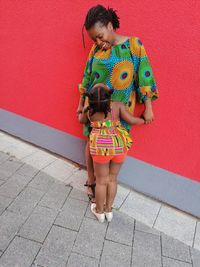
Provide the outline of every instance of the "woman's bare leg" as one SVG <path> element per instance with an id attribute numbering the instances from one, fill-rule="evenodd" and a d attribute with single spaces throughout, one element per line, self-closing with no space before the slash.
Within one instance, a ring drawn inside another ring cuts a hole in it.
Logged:
<path id="1" fill-rule="evenodd" d="M 112 211 L 112 207 L 117 191 L 117 176 L 120 170 L 123 163 L 116 163 L 112 161 L 111 161 L 109 169 L 109 180 L 107 190 L 106 199 L 106 203 L 105 210 L 106 212 L 110 212 Z"/>
<path id="2" fill-rule="evenodd" d="M 85 154 L 86 164 L 88 176 L 88 180 L 87 181 L 89 185 L 94 184 L 95 182 L 94 169 L 93 165 L 93 161 L 89 151 L 89 142 L 88 140 L 85 148 Z M 91 187 L 88 187 L 88 193 L 91 194 L 92 194 L 92 190 Z"/>
<path id="3" fill-rule="evenodd" d="M 96 210 L 99 214 L 100 213 L 104 212 L 104 205 L 106 197 L 107 188 L 109 180 L 109 164 L 111 163 L 104 163 L 106 164 L 98 163 L 94 162 L 94 166 L 96 181 Z"/>

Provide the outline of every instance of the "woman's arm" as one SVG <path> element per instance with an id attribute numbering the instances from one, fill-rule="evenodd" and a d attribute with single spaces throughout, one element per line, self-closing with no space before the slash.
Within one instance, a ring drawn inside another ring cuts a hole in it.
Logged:
<path id="1" fill-rule="evenodd" d="M 129 113 L 126 109 L 125 105 L 123 103 L 119 103 L 119 113 L 120 117 L 128 123 L 132 125 L 135 124 L 140 125 L 145 123 L 144 119 L 137 117 L 135 117 Z"/>
<path id="2" fill-rule="evenodd" d="M 84 99 L 83 95 L 80 95 L 78 107 L 76 113 L 77 111 L 77 115 L 78 115 L 83 112 L 84 103 Z"/>
<path id="3" fill-rule="evenodd" d="M 82 81 L 78 86 L 79 92 L 80 92 L 80 96 L 79 103 L 77 109 L 77 114 L 78 114 L 83 111 L 84 103 L 85 99 L 83 95 L 86 92 L 90 85 L 91 75 L 91 66 L 93 59 L 94 54 L 96 46 L 97 45 L 93 45 L 89 53 L 88 57 L 84 71 L 84 73 Z"/>
<path id="4" fill-rule="evenodd" d="M 82 112 L 81 111 L 78 115 L 78 118 L 79 122 L 83 124 L 87 123 L 88 119 L 88 113 L 89 107 L 85 107 Z"/>
<path id="5" fill-rule="evenodd" d="M 145 109 L 143 113 L 143 116 L 145 120 L 146 125 L 147 124 L 153 122 L 154 118 L 154 115 L 152 107 L 151 99 L 150 98 L 146 98 L 148 99 L 144 100 Z"/>
<path id="6" fill-rule="evenodd" d="M 159 95 L 155 81 L 150 63 L 145 50 L 144 46 L 139 38 L 135 37 L 134 37 L 131 42 L 131 48 L 130 46 L 131 52 L 132 54 L 137 56 L 138 60 L 138 66 L 136 70 L 136 86 L 137 99 L 138 99 L 140 103 L 144 103 L 145 109 L 143 113 L 143 116 L 145 120 L 145 123 L 150 123 L 154 120 L 154 116 L 151 102 L 159 97 Z"/>

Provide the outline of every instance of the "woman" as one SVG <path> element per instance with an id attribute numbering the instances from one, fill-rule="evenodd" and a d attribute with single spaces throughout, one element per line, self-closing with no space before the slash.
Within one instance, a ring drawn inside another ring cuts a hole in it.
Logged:
<path id="1" fill-rule="evenodd" d="M 91 8 L 88 12 L 85 21 L 84 26 L 89 36 L 94 42 L 89 55 L 84 72 L 84 76 L 81 84 L 79 84 L 79 90 L 81 95 L 77 111 L 79 115 L 83 110 L 85 100 L 83 94 L 90 91 L 93 86 L 98 83 L 102 83 L 114 89 L 111 100 L 124 103 L 129 111 L 133 113 L 135 102 L 135 96 L 137 96 L 138 101 L 144 104 L 145 110 L 144 108 L 143 116 L 146 124 L 151 123 L 154 119 L 151 101 L 158 98 L 158 93 L 150 64 L 147 57 L 143 44 L 138 37 L 130 37 L 117 34 L 115 30 L 119 28 L 119 18 L 116 13 L 111 7 L 107 9 L 101 5 L 98 5 Z M 95 180 L 92 162 L 87 143 L 86 150 L 86 162 L 88 173 L 88 192 L 91 197 L 94 197 L 94 180 Z M 130 125 L 121 119 L 122 124 L 129 132 L 130 128 Z M 85 125 L 84 130 L 84 134 L 89 136 L 89 125 Z"/>

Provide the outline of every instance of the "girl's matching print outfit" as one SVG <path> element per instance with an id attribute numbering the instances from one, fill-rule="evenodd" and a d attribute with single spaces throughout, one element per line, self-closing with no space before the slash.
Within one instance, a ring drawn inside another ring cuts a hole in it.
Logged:
<path id="1" fill-rule="evenodd" d="M 126 155 L 127 152 L 130 148 L 132 144 L 132 140 L 131 137 L 124 127 L 122 127 L 120 122 L 119 120 L 115 120 L 112 108 L 111 109 L 112 120 L 109 119 L 105 121 L 90 121 L 90 125 L 92 129 L 89 137 L 90 145 L 90 153 L 93 157 L 96 156 L 113 157 L 119 156 L 123 155 Z M 88 114 L 88 118 L 90 118 L 89 116 Z"/>

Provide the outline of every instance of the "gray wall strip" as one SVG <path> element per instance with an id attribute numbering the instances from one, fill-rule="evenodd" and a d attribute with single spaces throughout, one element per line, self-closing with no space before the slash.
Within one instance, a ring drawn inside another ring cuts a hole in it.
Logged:
<path id="1" fill-rule="evenodd" d="M 187 212 L 195 216 L 200 217 L 200 183 L 194 181 L 184 177 L 154 166 L 128 156 L 119 174 L 119 181 L 126 185 L 131 187 L 138 191 L 161 201 L 169 204 L 179 209 Z M 45 125 L 18 115 L 14 113 L 1 109 L 0 110 L 0 129 L 8 133 L 34 144 L 65 157 L 84 166 L 84 155 L 85 141 L 79 138 Z"/>
<path id="2" fill-rule="evenodd" d="M 56 129 L 37 122 L 18 115 L 2 109 L 0 109 L 0 129 L 6 132 L 29 142 L 36 145 L 49 150 L 60 155 L 80 164 L 83 165 L 85 164 L 84 157 L 85 142 L 81 138 L 75 137 L 71 135 Z"/>

